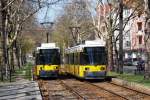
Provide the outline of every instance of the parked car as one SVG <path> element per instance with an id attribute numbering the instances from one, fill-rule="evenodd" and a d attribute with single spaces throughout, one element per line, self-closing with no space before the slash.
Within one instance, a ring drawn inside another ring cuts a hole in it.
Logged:
<path id="1" fill-rule="evenodd" d="M 124 63 L 124 65 L 128 66 L 132 66 L 132 60 L 125 60 Z"/>
<path id="2" fill-rule="evenodd" d="M 138 61 L 133 61 L 132 64 L 133 66 L 137 66 L 138 65 Z"/>

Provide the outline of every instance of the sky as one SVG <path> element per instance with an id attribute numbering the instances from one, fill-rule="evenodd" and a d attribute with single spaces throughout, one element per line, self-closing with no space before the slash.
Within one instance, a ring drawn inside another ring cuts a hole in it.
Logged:
<path id="1" fill-rule="evenodd" d="M 71 3 L 69 2 L 73 0 L 63 0 L 62 1 L 55 5 L 52 5 L 48 7 L 46 7 L 42 9 L 36 14 L 37 18 L 37 21 L 41 23 L 42 22 L 54 22 L 58 15 L 62 13 L 63 11 L 63 7 L 64 7 L 68 4 L 69 4 Z M 95 4 L 96 4 L 97 0 L 88 0 L 91 1 Z M 47 11 L 47 15 L 46 13 Z"/>
<path id="2" fill-rule="evenodd" d="M 46 7 L 42 8 L 36 15 L 38 22 L 41 22 L 39 23 L 44 22 L 54 22 L 58 15 L 63 12 L 63 8 L 67 3 L 68 0 L 65 0 L 55 5 L 53 5 Z"/>

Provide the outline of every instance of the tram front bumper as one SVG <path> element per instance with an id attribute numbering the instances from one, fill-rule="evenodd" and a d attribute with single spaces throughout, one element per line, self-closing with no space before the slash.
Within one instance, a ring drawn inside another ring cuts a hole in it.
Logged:
<path id="1" fill-rule="evenodd" d="M 50 71 L 40 70 L 40 77 L 58 77 L 58 71 Z"/>
<path id="2" fill-rule="evenodd" d="M 85 75 L 85 79 L 99 79 L 107 77 L 106 76 L 106 71 L 101 71 L 99 72 L 85 72 L 84 77 Z"/>

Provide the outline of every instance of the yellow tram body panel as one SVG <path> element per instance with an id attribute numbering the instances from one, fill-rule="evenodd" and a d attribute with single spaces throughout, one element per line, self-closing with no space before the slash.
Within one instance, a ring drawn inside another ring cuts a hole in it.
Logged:
<path id="1" fill-rule="evenodd" d="M 35 75 L 39 76 L 40 72 L 39 74 L 40 70 L 48 71 L 59 70 L 60 66 L 61 65 L 37 65 L 36 67 L 36 71 Z"/>
<path id="2" fill-rule="evenodd" d="M 98 73 L 105 72 L 106 74 L 106 65 L 66 65 L 66 72 L 81 78 L 85 78 L 85 72 L 90 73 Z M 104 76 L 106 75 L 101 75 Z M 100 75 L 99 77 L 101 77 Z"/>
<path id="3" fill-rule="evenodd" d="M 85 72 L 99 72 L 106 71 L 106 66 L 104 65 L 96 65 L 98 66 L 90 65 L 86 65 L 84 66 L 85 65 L 78 67 L 80 68 L 79 71 L 79 75 L 78 73 L 79 77 L 85 77 L 84 71 Z"/>

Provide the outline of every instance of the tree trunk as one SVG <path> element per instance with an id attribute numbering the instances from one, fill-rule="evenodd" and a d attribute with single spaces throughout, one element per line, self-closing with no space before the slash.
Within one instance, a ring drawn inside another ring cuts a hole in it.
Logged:
<path id="1" fill-rule="evenodd" d="M 146 55 L 147 55 L 147 59 L 145 63 L 145 73 L 144 78 L 146 79 L 150 79 L 150 52 L 147 52 Z"/>
<path id="2" fill-rule="evenodd" d="M 123 74 L 123 0 L 120 0 L 119 5 L 119 11 L 120 9 L 119 14 L 119 70 L 120 74 Z"/>
<path id="3" fill-rule="evenodd" d="M 116 40 L 114 40 L 114 49 L 115 53 L 114 56 L 115 60 L 114 58 L 115 62 L 114 66 L 115 64 L 115 71 L 119 73 L 119 63 L 118 52 L 117 47 Z"/>
<path id="4" fill-rule="evenodd" d="M 17 59 L 17 63 L 19 70 L 21 67 L 21 61 L 20 48 L 18 43 L 17 42 L 16 40 L 15 42 L 15 46 L 16 50 L 15 54 Z"/>
<path id="5" fill-rule="evenodd" d="M 4 68 L 6 72 L 6 78 L 8 78 L 8 74 L 7 76 L 8 70 L 7 72 L 8 68 L 8 59 L 7 44 L 8 37 L 7 30 L 7 9 L 3 9 L 4 8 L 7 4 L 7 0 L 2 0 L 0 1 L 1 3 L 1 9 L 2 9 L 4 10 L 1 10 L 2 22 L 1 20 L 2 30 L 2 38 L 3 52 L 3 63 L 2 72 Z M 3 79 L 3 71 L 2 73 L 2 81 Z"/>
<path id="6" fill-rule="evenodd" d="M 108 66 L 109 70 L 113 70 L 113 47 L 112 40 L 112 36 L 110 36 L 108 40 L 108 45 L 107 43 L 108 49 Z"/>
<path id="7" fill-rule="evenodd" d="M 145 73 L 144 78 L 146 79 L 150 79 L 150 0 L 144 0 L 145 4 L 145 16 L 146 14 L 145 18 L 146 16 L 145 28 L 146 32 L 145 30 L 145 39 L 144 37 L 145 41 L 144 39 L 145 43 L 145 47 L 146 51 L 145 57 L 146 55 L 145 69 Z"/>
<path id="8" fill-rule="evenodd" d="M 13 47 L 12 45 L 10 55 L 11 55 L 10 64 L 11 69 L 10 67 L 10 69 L 13 73 L 14 71 L 14 52 Z"/>

